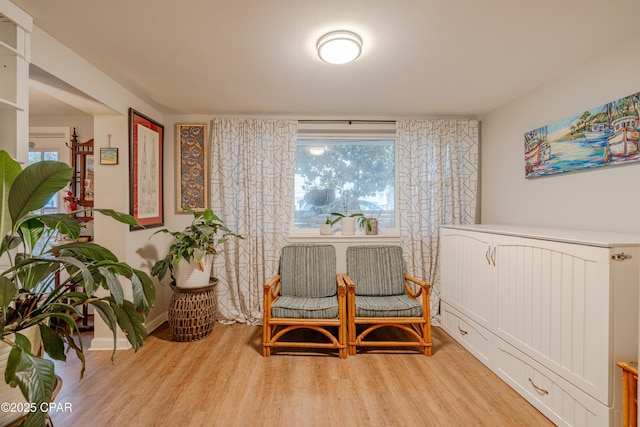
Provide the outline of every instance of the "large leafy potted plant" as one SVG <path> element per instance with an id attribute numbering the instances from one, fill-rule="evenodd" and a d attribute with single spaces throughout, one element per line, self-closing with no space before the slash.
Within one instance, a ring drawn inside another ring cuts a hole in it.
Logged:
<path id="1" fill-rule="evenodd" d="M 107 248 L 92 242 L 79 243 L 80 225 L 75 219 L 73 213 L 36 215 L 32 212 L 40 209 L 72 179 L 73 170 L 66 164 L 54 161 L 39 162 L 24 169 L 4 151 L 0 152 L 0 266 L 0 325 L 2 329 L 0 352 L 9 353 L 4 374 L 5 382 L 14 388 L 18 387 L 30 408 L 24 426 L 44 426 L 46 419 L 46 403 L 50 401 L 56 380 L 53 361 L 44 358 L 25 336 L 26 331 L 35 331 L 35 336 L 41 338 L 42 348 L 51 359 L 65 361 L 67 350 L 73 350 L 82 363 L 81 379 L 85 368 L 84 350 L 76 322 L 83 305 L 90 304 L 113 332 L 115 356 L 116 334 L 120 327 L 135 351 L 141 346 L 147 334 L 143 323 L 155 298 L 155 288 L 149 275 L 122 262 Z M 57 232 L 66 235 L 71 241 L 41 253 L 36 249 L 39 241 L 51 239 Z M 107 209 L 93 210 L 126 224 L 138 224 L 133 217 Z M 132 286 L 133 301 L 125 300 L 123 280 Z M 96 296 L 99 288 L 109 290 L 109 296 Z"/>
<path id="2" fill-rule="evenodd" d="M 158 233 L 167 233 L 172 235 L 174 240 L 164 258 L 156 262 L 151 270 L 151 274 L 162 280 L 169 271 L 177 287 L 190 288 L 204 287 L 209 283 L 212 263 L 216 252 L 216 246 L 223 243 L 230 237 L 244 238 L 224 225 L 223 221 L 210 209 L 200 212 L 187 209 L 194 216 L 191 224 L 182 231 L 171 231 L 167 229 L 158 230 L 154 235 Z"/>

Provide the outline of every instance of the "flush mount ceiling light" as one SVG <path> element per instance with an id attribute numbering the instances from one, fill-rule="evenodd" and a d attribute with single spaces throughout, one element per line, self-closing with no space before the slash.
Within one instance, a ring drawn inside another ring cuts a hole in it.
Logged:
<path id="1" fill-rule="evenodd" d="M 353 61 L 359 57 L 362 51 L 362 39 L 358 34 L 348 31 L 341 30 L 328 33 L 322 36 L 317 43 L 317 49 L 319 57 L 324 61 L 331 64 L 345 64 Z"/>

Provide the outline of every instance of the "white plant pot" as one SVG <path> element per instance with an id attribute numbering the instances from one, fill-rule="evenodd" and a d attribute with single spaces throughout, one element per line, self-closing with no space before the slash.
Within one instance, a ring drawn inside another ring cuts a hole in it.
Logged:
<path id="1" fill-rule="evenodd" d="M 175 276 L 176 286 L 182 288 L 198 288 L 207 286 L 209 283 L 211 275 L 211 270 L 215 255 L 209 254 L 204 257 L 204 271 L 201 271 L 197 261 L 192 260 L 188 263 L 182 259 L 175 270 Z"/>
<path id="2" fill-rule="evenodd" d="M 333 231 L 332 229 L 332 225 L 330 224 L 321 224 L 320 227 L 320 234 L 323 235 L 331 235 Z"/>
<path id="3" fill-rule="evenodd" d="M 355 217 L 342 217 L 341 220 L 342 235 L 354 235 L 355 231 L 355 227 L 356 219 Z"/>
<path id="4" fill-rule="evenodd" d="M 23 396 L 19 387 L 13 388 L 6 384 L 4 377 L 9 355 L 12 347 L 4 342 L 0 342 L 0 371 L 2 378 L 0 381 L 0 402 L 17 403 L 19 405 L 27 402 Z M 34 325 L 24 330 L 18 332 L 27 337 L 31 344 L 32 353 L 36 355 L 40 354 L 41 342 L 41 338 L 38 325 Z M 3 426 L 10 424 L 27 414 L 23 412 L 0 411 L 0 425 Z M 15 336 L 12 334 L 6 337 L 14 342 Z"/>

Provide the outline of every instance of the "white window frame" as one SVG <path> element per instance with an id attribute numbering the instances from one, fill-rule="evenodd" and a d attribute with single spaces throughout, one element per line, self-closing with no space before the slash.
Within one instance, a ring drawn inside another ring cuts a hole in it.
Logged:
<path id="1" fill-rule="evenodd" d="M 340 231 L 329 236 L 319 234 L 319 229 L 313 228 L 295 228 L 295 204 L 291 203 L 290 237 L 294 239 L 299 238 L 303 239 L 316 238 L 326 241 L 337 241 L 350 240 L 350 241 L 395 239 L 399 236 L 398 221 L 399 223 L 397 180 L 398 182 L 398 156 L 396 132 L 396 121 L 379 120 L 300 120 L 298 124 L 298 140 L 304 139 L 347 140 L 394 140 L 394 228 L 384 228 L 378 230 L 378 235 L 369 236 L 358 232 L 352 236 L 342 236 Z M 291 197 L 293 201 L 295 197 L 292 193 Z"/>

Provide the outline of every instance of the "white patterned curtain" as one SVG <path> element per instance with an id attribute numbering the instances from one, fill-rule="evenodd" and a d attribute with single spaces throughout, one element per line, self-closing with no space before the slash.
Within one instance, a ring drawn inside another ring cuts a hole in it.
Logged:
<path id="1" fill-rule="evenodd" d="M 246 239 L 232 239 L 225 243 L 224 248 L 216 259 L 213 272 L 219 280 L 216 290 L 217 304 L 217 320 L 223 323 L 241 322 L 251 324 L 262 324 L 263 284 L 277 273 L 280 250 L 285 243 L 291 221 L 294 186 L 294 176 L 297 130 L 297 122 L 293 120 L 271 120 L 240 118 L 216 118 L 212 120 L 211 181 L 211 207 L 232 230 L 236 230 Z"/>
<path id="2" fill-rule="evenodd" d="M 474 224 L 477 220 L 478 161 L 479 143 L 479 122 L 475 120 L 409 120 L 397 122 L 397 138 L 396 142 L 398 175 L 398 196 L 399 226 L 403 251 L 408 273 L 427 279 L 432 285 L 432 318 L 437 318 L 439 303 L 439 226 L 443 224 Z"/>

